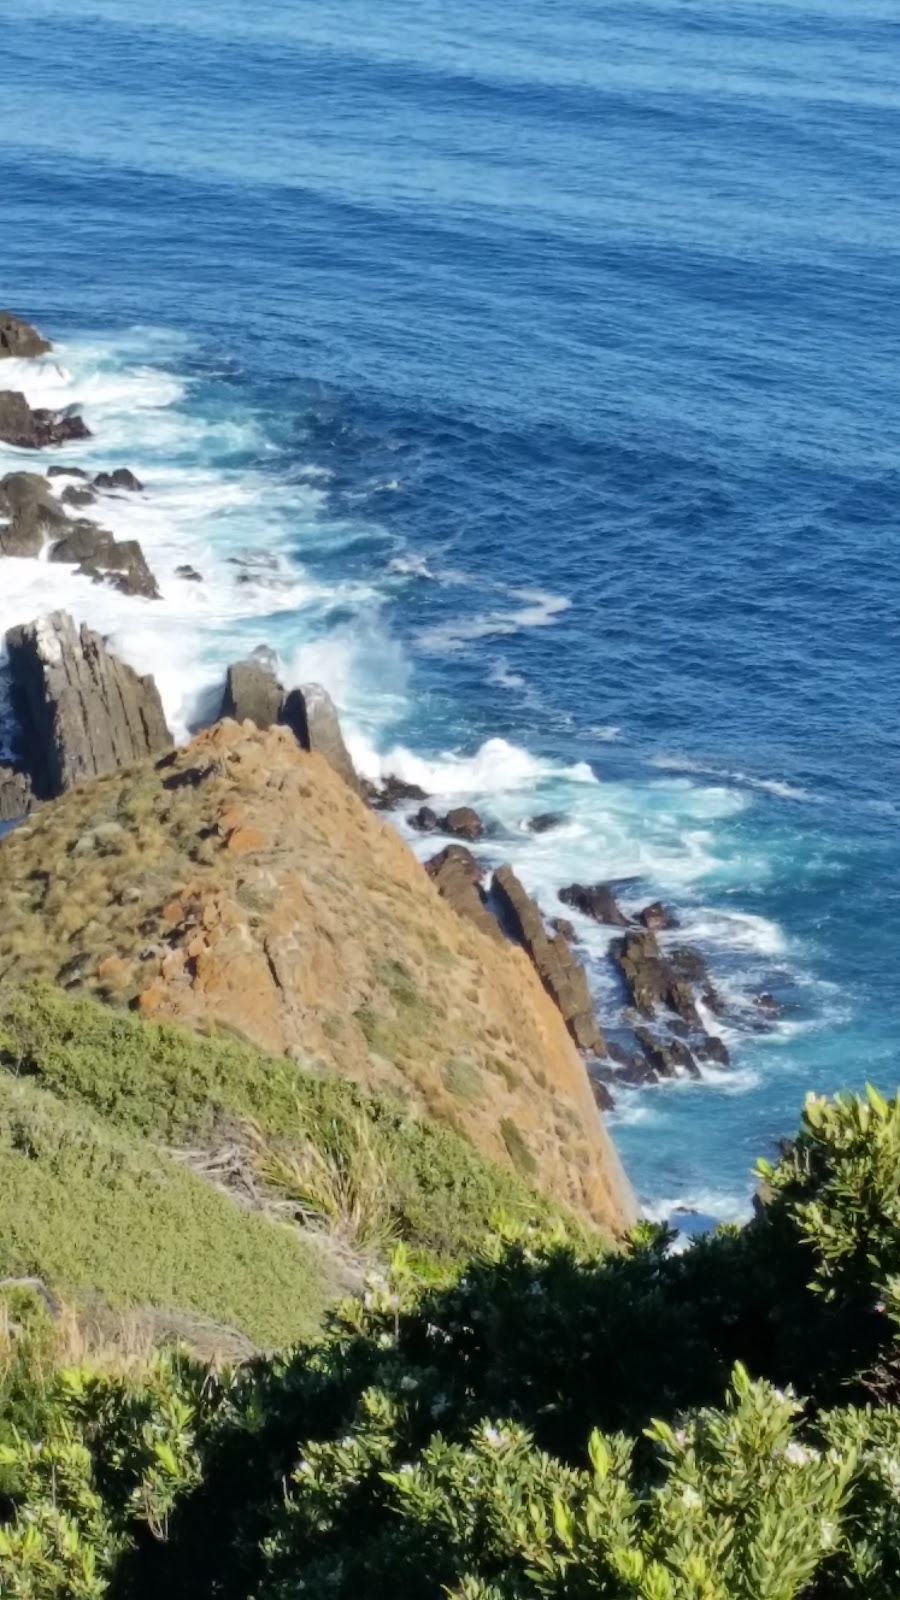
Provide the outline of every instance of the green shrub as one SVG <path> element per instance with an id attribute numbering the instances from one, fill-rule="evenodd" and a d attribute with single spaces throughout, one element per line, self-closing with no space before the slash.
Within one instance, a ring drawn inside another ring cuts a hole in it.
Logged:
<path id="1" fill-rule="evenodd" d="M 359 1600 L 741 1600 L 896 1600 L 900 1589 L 900 1234 L 894 1224 L 900 1106 L 869 1100 L 809 1101 L 797 1141 L 766 1177 L 767 1197 L 745 1229 L 727 1228 L 673 1255 L 667 1231 L 644 1225 L 622 1253 L 597 1258 L 589 1241 L 512 1224 L 448 1281 L 423 1285 L 401 1248 L 390 1273 L 334 1315 L 325 1338 L 217 1381 L 172 1360 L 139 1379 L 63 1378 L 44 1395 L 42 1439 L 10 1427 L 2 1458 L 9 1488 L 0 1529 L 0 1592 L 17 1600 L 196 1600 Z"/>

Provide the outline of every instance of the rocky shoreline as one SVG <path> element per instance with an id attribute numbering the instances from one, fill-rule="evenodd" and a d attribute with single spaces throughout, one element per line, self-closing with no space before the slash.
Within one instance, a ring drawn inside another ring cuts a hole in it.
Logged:
<path id="1" fill-rule="evenodd" d="M 439 815 L 422 789 L 390 776 L 378 787 L 367 783 L 355 772 L 332 700 L 320 684 L 284 689 L 274 653 L 264 645 L 228 668 L 215 716 L 265 729 L 289 728 L 301 749 L 320 753 L 356 794 L 384 813 L 407 811 L 410 828 L 444 841 L 424 869 L 453 910 L 493 938 L 510 939 L 525 950 L 588 1065 L 598 1105 L 610 1108 L 617 1085 L 641 1086 L 679 1077 L 699 1078 L 704 1065 L 728 1066 L 729 1048 L 712 1025 L 725 1009 L 702 954 L 672 941 L 678 918 L 658 901 L 645 906 L 634 918 L 622 911 L 613 884 L 576 884 L 560 887 L 559 905 L 611 932 L 608 959 L 620 985 L 621 1007 L 609 1040 L 597 1020 L 574 922 L 537 904 L 502 857 L 502 843 L 489 821 L 468 805 Z M 12 719 L 12 760 L 0 768 L 0 823 L 13 823 L 77 785 L 161 753 L 174 743 L 153 677 L 141 677 L 109 651 L 103 639 L 63 612 L 26 620 L 6 633 Z M 157 599 L 159 587 L 137 540 L 120 540 L 84 513 L 110 497 L 143 494 L 143 484 L 129 468 L 89 475 L 68 461 L 41 473 L 17 470 L 0 479 L 0 555 L 69 563 L 81 575 L 143 599 Z M 0 440 L 30 451 L 61 447 L 91 436 L 78 412 L 33 411 L 21 393 L 0 390 Z M 37 330 L 8 313 L 0 313 L 0 359 L 42 356 L 52 348 Z M 531 832 L 548 833 L 565 819 L 547 813 L 530 819 Z M 764 1028 L 775 1004 L 765 995 L 758 997 L 759 1026 Z M 489 868 L 468 846 L 498 854 Z M 178 571 L 184 580 L 203 581 L 186 565 Z"/>

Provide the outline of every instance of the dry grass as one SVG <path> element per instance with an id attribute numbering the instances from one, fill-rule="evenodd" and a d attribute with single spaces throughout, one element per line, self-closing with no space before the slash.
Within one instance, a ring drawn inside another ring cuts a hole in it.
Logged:
<path id="1" fill-rule="evenodd" d="M 268 1139 L 256 1123 L 247 1128 L 255 1169 L 268 1188 L 284 1193 L 306 1223 L 325 1224 L 343 1242 L 361 1251 L 384 1250 L 398 1234 L 393 1217 L 395 1190 L 392 1174 L 378 1149 L 372 1125 L 360 1112 L 345 1119 L 338 1135 L 336 1126 L 325 1139 L 296 1138 L 289 1144 Z M 298 1124 L 302 1119 L 302 1108 L 298 1106 Z"/>

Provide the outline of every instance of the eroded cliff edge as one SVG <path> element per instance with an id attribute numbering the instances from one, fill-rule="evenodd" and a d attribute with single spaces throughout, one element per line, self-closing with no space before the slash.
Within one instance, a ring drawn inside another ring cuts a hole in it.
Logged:
<path id="1" fill-rule="evenodd" d="M 302 751 L 290 729 L 224 721 L 163 758 L 98 778 L 46 805 L 0 843 L 4 914 L 0 936 L 0 980 L 16 983 L 38 976 L 201 1030 L 231 1030 L 256 1044 L 394 1095 L 467 1134 L 482 1151 L 527 1175 L 545 1191 L 618 1233 L 634 1218 L 634 1203 L 611 1139 L 604 1128 L 582 1059 L 523 949 L 480 932 L 445 903 L 405 844 L 319 756 Z"/>

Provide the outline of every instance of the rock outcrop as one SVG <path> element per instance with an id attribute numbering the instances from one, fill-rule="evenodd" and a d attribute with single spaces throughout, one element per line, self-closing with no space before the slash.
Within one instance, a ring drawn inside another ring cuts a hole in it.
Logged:
<path id="1" fill-rule="evenodd" d="M 302 749 L 322 755 L 355 793 L 362 795 L 364 791 L 345 743 L 336 707 L 323 685 L 309 684 L 295 688 L 286 693 L 277 676 L 275 655 L 268 647 L 260 646 L 250 657 L 229 667 L 220 715 L 239 721 L 251 721 L 264 732 L 278 723 L 290 728 Z"/>
<path id="2" fill-rule="evenodd" d="M 228 666 L 221 714 L 238 722 L 251 721 L 260 729 L 264 731 L 279 722 L 286 694 L 276 675 L 274 654 L 261 646 L 251 657 Z"/>
<path id="3" fill-rule="evenodd" d="M 425 863 L 425 869 L 441 895 L 459 915 L 468 919 L 483 933 L 492 938 L 502 940 L 503 936 L 499 923 L 487 906 L 482 884 L 484 873 L 476 859 L 463 845 L 450 845 Z"/>
<path id="4" fill-rule="evenodd" d="M 0 310 L 0 359 L 7 358 L 27 359 L 41 355 L 52 350 L 51 344 L 31 325 L 7 311 Z"/>
<path id="5" fill-rule="evenodd" d="M 141 677 L 107 650 L 102 639 L 84 626 L 79 631 L 67 613 L 58 612 L 30 624 L 10 630 L 6 635 L 14 708 L 18 722 L 22 764 L 37 798 L 47 800 L 84 781 L 164 750 L 172 742 L 153 678 Z"/>
<path id="6" fill-rule="evenodd" d="M 91 438 L 90 431 L 80 414 L 67 410 L 56 412 L 44 409 L 32 409 L 23 393 L 16 391 L 0 391 L 0 441 L 19 448 L 36 450 L 48 447 L 57 447 L 70 442 Z"/>
<path id="7" fill-rule="evenodd" d="M 52 562 L 75 565 L 79 573 L 97 582 L 103 582 L 123 593 L 151 599 L 159 599 L 159 589 L 155 578 L 148 565 L 140 543 L 135 540 L 118 540 L 107 530 L 88 520 L 65 523 L 57 532 L 62 534 L 52 546 L 48 557 Z"/>
<path id="8" fill-rule="evenodd" d="M 17 821 L 30 813 L 36 802 L 29 778 L 26 772 L 14 766 L 0 765 L 0 825 Z"/>
<path id="9" fill-rule="evenodd" d="M 361 793 L 361 786 L 346 745 L 335 705 L 325 688 L 318 684 L 308 684 L 291 690 L 286 697 L 281 713 L 281 722 L 291 729 L 302 749 L 322 756 L 354 792 Z"/>
<path id="10" fill-rule="evenodd" d="M 571 1036 L 580 1049 L 600 1055 L 606 1055 L 606 1045 L 596 1018 L 584 968 L 577 961 L 567 941 L 561 933 L 551 937 L 546 931 L 541 911 L 509 866 L 502 866 L 492 875 L 491 894 L 498 906 L 501 922 L 511 937 L 523 946 L 533 963 L 544 987 L 557 1006 Z"/>
<path id="11" fill-rule="evenodd" d="M 449 1120 L 490 1156 L 508 1166 L 527 1156 L 533 1182 L 617 1232 L 635 1217 L 634 1202 L 595 1104 L 585 1066 L 525 952 L 507 941 L 486 936 L 445 903 L 401 837 L 340 779 L 325 759 L 303 751 L 283 726 L 264 732 L 226 720 L 159 760 L 88 783 L 46 806 L 0 841 L 4 910 L 0 925 L 0 966 L 10 983 L 41 976 L 130 1005 L 143 1016 L 236 1033 L 263 1047 L 400 1096 L 415 1110 Z"/>
<path id="12" fill-rule="evenodd" d="M 68 524 L 66 515 L 57 501 L 47 480 L 38 473 L 17 472 L 6 475 L 0 482 L 0 518 L 6 519 L 0 526 L 0 551 L 3 555 L 32 558 L 40 555 L 46 543 Z"/>

